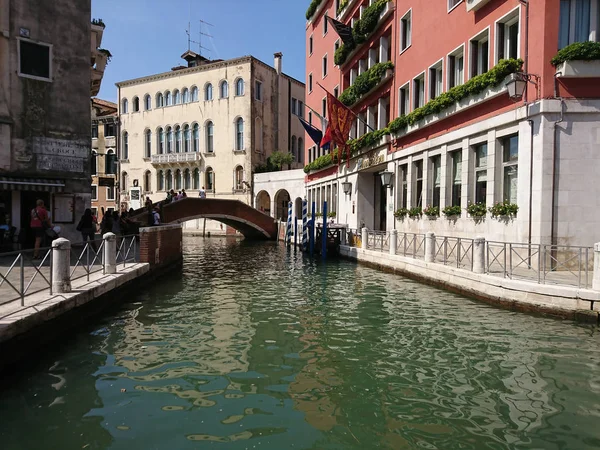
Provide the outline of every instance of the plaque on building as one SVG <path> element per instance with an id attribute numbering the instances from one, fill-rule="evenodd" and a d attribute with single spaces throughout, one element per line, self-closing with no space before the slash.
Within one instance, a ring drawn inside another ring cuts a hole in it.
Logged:
<path id="1" fill-rule="evenodd" d="M 89 156 L 89 145 L 84 142 L 72 140 L 54 139 L 42 137 L 36 137 L 32 139 L 32 146 L 33 153 L 37 155 L 37 170 L 65 172 L 75 172 L 79 173 L 84 172 L 84 163 Z"/>

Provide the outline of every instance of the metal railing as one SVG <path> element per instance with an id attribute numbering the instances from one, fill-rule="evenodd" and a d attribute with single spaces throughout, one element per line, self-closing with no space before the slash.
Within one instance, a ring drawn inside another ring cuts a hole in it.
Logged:
<path id="1" fill-rule="evenodd" d="M 104 240 L 98 245 L 97 245 L 96 241 L 81 243 L 83 244 L 73 244 L 71 250 L 71 267 L 70 276 L 71 280 L 75 280 L 87 276 L 87 281 L 91 280 L 89 275 L 104 270 Z M 78 253 L 76 249 L 81 245 L 83 245 L 82 251 Z M 75 262 L 72 261 L 75 256 Z"/>
<path id="2" fill-rule="evenodd" d="M 409 233 L 399 233 L 397 239 L 396 254 L 404 256 L 409 256 L 415 259 L 424 259 L 425 253 L 425 234 Z"/>
<path id="3" fill-rule="evenodd" d="M 435 241 L 434 261 L 446 265 L 450 265 L 459 268 L 464 268 L 473 271 L 473 251 L 474 253 L 473 239 L 465 238 L 456 238 L 452 237 L 436 236 Z"/>
<path id="4" fill-rule="evenodd" d="M 52 295 L 52 248 L 40 248 L 38 253 L 41 258 L 33 259 L 34 249 L 0 254 L 0 289 L 0 306 L 20 299 L 23 307 L 25 297 L 45 290 L 49 288 Z"/>
<path id="5" fill-rule="evenodd" d="M 118 264 L 122 263 L 124 268 L 127 262 L 137 262 L 137 244 L 138 235 L 128 235 L 119 238 L 117 248 L 116 263 Z"/>
<path id="6" fill-rule="evenodd" d="M 367 237 L 368 235 L 367 242 L 367 248 L 377 250 L 383 251 L 384 250 L 389 249 L 389 233 L 381 231 L 369 231 Z"/>

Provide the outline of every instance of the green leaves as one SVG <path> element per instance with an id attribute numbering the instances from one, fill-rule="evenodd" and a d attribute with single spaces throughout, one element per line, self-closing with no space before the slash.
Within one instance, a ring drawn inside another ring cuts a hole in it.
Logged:
<path id="1" fill-rule="evenodd" d="M 306 12 L 306 19 L 309 20 L 311 19 L 320 4 L 321 4 L 322 0 L 312 0 Z"/>
<path id="2" fill-rule="evenodd" d="M 389 62 L 379 63 L 374 66 L 357 77 L 354 84 L 345 89 L 339 97 L 339 99 L 344 105 L 349 106 L 355 104 L 364 95 L 380 83 L 387 70 L 395 68 L 392 62 L 388 61 Z"/>
<path id="3" fill-rule="evenodd" d="M 438 217 L 440 213 L 439 207 L 437 206 L 428 206 L 423 210 L 423 214 L 427 215 L 428 217 L 433 218 Z"/>
<path id="4" fill-rule="evenodd" d="M 398 208 L 394 213 L 394 217 L 395 217 L 400 220 L 404 219 L 408 214 L 409 212 L 409 210 L 405 208 Z"/>
<path id="5" fill-rule="evenodd" d="M 420 207 L 413 207 L 408 210 L 408 216 L 411 218 L 420 218 L 422 215 L 422 208 Z"/>
<path id="6" fill-rule="evenodd" d="M 574 43 L 560 50 L 551 60 L 551 64 L 556 67 L 566 61 L 577 60 L 600 60 L 600 43 L 588 41 L 586 42 L 580 42 Z"/>
<path id="7" fill-rule="evenodd" d="M 467 208 L 466 207 L 467 212 L 471 217 L 476 218 L 481 218 L 485 216 L 487 212 L 485 203 L 484 202 L 474 203 L 469 202 Z"/>
<path id="8" fill-rule="evenodd" d="M 460 216 L 462 211 L 460 206 L 446 206 L 442 211 L 443 214 L 448 218 L 455 216 Z"/>
<path id="9" fill-rule="evenodd" d="M 516 216 L 519 208 L 517 204 L 510 203 L 510 202 L 506 200 L 504 201 L 495 203 L 492 207 L 488 208 L 488 210 L 493 218 L 504 216 L 513 217 L 511 216 Z"/>

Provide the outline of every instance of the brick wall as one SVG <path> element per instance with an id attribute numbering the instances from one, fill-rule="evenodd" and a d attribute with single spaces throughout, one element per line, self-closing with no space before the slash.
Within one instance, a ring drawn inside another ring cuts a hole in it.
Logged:
<path id="1" fill-rule="evenodd" d="M 150 264 L 151 269 L 170 265 L 181 261 L 182 257 L 182 226 L 178 224 L 154 227 L 140 228 L 140 262 Z"/>

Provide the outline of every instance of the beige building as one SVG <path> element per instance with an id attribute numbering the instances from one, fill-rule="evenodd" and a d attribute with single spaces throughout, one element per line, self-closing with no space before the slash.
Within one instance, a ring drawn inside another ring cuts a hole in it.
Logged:
<path id="1" fill-rule="evenodd" d="M 118 83 L 120 127 L 119 136 L 121 207 L 131 208 L 142 204 L 148 195 L 154 202 L 164 199 L 168 190 L 186 190 L 188 196 L 198 196 L 200 187 L 204 186 L 208 197 L 236 199 L 251 205 L 253 196 L 252 174 L 257 166 L 264 165 L 272 151 L 290 152 L 295 158 L 292 168 L 303 168 L 304 129 L 296 116 L 304 113 L 304 84 L 282 73 L 282 54 L 275 53 L 274 68 L 250 56 L 228 60 L 210 61 L 188 50 L 182 56 L 187 62 L 187 67 L 178 67 L 168 72 Z"/>

